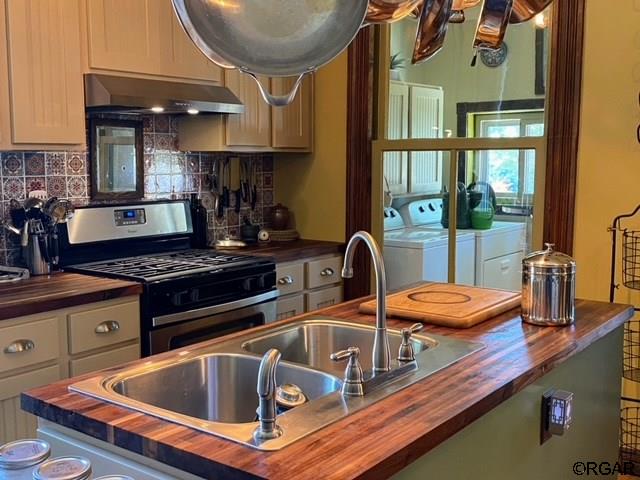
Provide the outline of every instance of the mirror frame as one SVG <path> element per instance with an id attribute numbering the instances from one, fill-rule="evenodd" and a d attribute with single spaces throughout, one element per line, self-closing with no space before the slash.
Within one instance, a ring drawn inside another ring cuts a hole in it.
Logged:
<path id="1" fill-rule="evenodd" d="M 144 163 L 143 140 L 143 120 L 129 120 L 97 117 L 99 118 L 89 118 L 89 156 L 90 184 L 90 200 L 108 201 L 137 200 L 144 198 Z M 102 192 L 98 190 L 98 185 L 97 128 L 102 126 L 125 127 L 134 129 L 135 133 L 135 138 L 134 142 L 136 151 L 136 186 L 135 190 L 124 192 Z"/>

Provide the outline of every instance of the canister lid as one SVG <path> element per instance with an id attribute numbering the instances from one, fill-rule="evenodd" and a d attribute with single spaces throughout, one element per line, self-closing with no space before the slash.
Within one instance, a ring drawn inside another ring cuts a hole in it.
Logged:
<path id="1" fill-rule="evenodd" d="M 571 256 L 554 250 L 554 244 L 546 243 L 546 250 L 534 252 L 525 257 L 522 264 L 527 267 L 551 268 L 556 269 L 567 269 L 574 270 L 576 265 L 575 261 Z"/>
<path id="2" fill-rule="evenodd" d="M 134 480 L 132 477 L 124 475 L 106 475 L 108 476 L 103 476 L 95 478 L 94 480 Z"/>
<path id="3" fill-rule="evenodd" d="M 35 465 L 43 461 L 49 457 L 50 453 L 50 446 L 47 442 L 37 439 L 28 439 L 26 440 L 21 440 L 8 443 L 0 447 L 0 469 L 11 470 L 15 470 L 27 468 Z"/>
<path id="4" fill-rule="evenodd" d="M 33 475 L 34 480 L 84 480 L 90 477 L 91 473 L 91 462 L 85 458 L 69 456 L 70 457 L 60 457 L 52 459 L 39 466 Z"/>

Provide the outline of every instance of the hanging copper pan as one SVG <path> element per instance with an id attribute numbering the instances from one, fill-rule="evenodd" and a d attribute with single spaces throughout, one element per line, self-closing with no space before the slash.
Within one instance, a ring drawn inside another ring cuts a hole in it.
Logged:
<path id="1" fill-rule="evenodd" d="M 513 7 L 509 22 L 513 24 L 522 23 L 530 20 L 543 11 L 549 6 L 552 0 L 513 0 Z"/>
<path id="2" fill-rule="evenodd" d="M 452 7 L 452 12 L 451 16 L 449 20 L 450 23 L 462 23 L 466 20 L 464 10 L 477 6 L 481 0 L 454 0 Z"/>
<path id="3" fill-rule="evenodd" d="M 421 5 L 424 0 L 369 0 L 369 5 L 367 14 L 365 20 L 366 23 L 392 23 L 400 20 L 410 15 Z"/>
<path id="4" fill-rule="evenodd" d="M 414 65 L 425 61 L 437 53 L 443 46 L 452 10 L 453 0 L 425 0 L 421 11 L 412 61 Z"/>
<path id="5" fill-rule="evenodd" d="M 507 26 L 512 12 L 513 0 L 484 0 L 483 5 L 476 32 L 474 43 L 474 47 L 478 49 L 483 49 L 496 50 L 500 48 L 503 42 Z"/>

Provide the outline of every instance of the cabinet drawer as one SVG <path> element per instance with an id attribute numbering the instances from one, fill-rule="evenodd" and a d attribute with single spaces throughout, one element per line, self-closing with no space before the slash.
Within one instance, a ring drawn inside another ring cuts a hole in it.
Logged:
<path id="1" fill-rule="evenodd" d="M 330 257 L 308 262 L 306 272 L 307 276 L 306 281 L 306 286 L 308 289 L 312 289 L 341 282 L 341 277 L 342 257 L 338 256 L 334 257 Z"/>
<path id="2" fill-rule="evenodd" d="M 342 302 L 342 289 L 341 286 L 323 289 L 313 292 L 306 293 L 306 311 L 311 312 L 319 309 L 328 307 Z"/>
<path id="3" fill-rule="evenodd" d="M 73 354 L 119 343 L 138 338 L 140 329 L 139 305 L 136 301 L 70 314 L 69 318 L 70 340 L 70 353 Z"/>
<path id="4" fill-rule="evenodd" d="M 524 249 L 525 237 L 525 224 L 514 224 L 514 228 L 504 231 L 496 230 L 496 233 L 485 237 L 478 237 L 477 242 L 477 250 L 476 254 L 479 260 L 483 261 L 515 253 Z"/>
<path id="5" fill-rule="evenodd" d="M 277 320 L 281 320 L 299 315 L 304 313 L 304 295 L 297 295 L 289 297 L 280 298 L 277 303 Z"/>
<path id="6" fill-rule="evenodd" d="M 293 264 L 281 266 L 277 266 L 276 269 L 277 286 L 281 296 L 301 291 L 304 287 L 304 264 L 301 263 L 297 264 Z"/>
<path id="7" fill-rule="evenodd" d="M 72 377 L 104 369 L 125 363 L 131 361 L 136 360 L 140 358 L 140 346 L 137 344 L 125 347 L 79 359 L 70 361 L 70 372 Z"/>
<path id="8" fill-rule="evenodd" d="M 60 340 L 59 322 L 57 317 L 6 328 L 0 328 L 0 372 L 3 372 L 59 358 Z M 13 353 L 6 352 L 13 349 Z"/>
<path id="9" fill-rule="evenodd" d="M 521 251 L 516 253 L 492 259 L 484 262 L 483 269 L 482 287 L 508 290 L 513 291 L 520 291 L 522 279 L 522 260 L 524 255 Z"/>

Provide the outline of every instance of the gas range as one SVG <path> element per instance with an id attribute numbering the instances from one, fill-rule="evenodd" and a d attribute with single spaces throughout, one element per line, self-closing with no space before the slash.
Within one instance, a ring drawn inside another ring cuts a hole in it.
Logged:
<path id="1" fill-rule="evenodd" d="M 137 281 L 144 285 L 140 303 L 142 355 L 149 355 L 184 346 L 274 321 L 276 316 L 275 302 L 277 297 L 275 263 L 271 258 L 223 254 L 213 250 L 190 249 L 191 236 L 193 232 L 189 204 L 185 201 L 161 201 L 112 206 L 103 205 L 78 208 L 61 233 L 61 264 L 64 270 L 83 274 Z"/>

